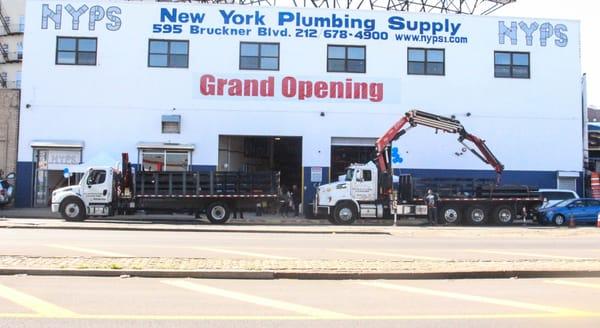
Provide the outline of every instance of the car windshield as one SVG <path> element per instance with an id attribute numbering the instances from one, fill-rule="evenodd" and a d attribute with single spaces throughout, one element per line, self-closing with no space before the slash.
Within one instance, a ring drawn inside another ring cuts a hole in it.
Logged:
<path id="1" fill-rule="evenodd" d="M 566 199 L 568 200 L 564 200 L 557 203 L 551 206 L 552 207 L 562 207 L 566 206 L 573 201 L 575 200 L 573 199 Z"/>
<path id="2" fill-rule="evenodd" d="M 345 181 L 352 181 L 352 180 L 354 173 L 355 170 L 353 168 L 349 168 L 348 170 L 347 168 L 346 174 Z"/>

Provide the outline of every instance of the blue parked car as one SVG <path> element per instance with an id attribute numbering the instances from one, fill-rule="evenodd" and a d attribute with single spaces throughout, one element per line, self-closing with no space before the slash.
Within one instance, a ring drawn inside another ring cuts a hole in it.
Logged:
<path id="1" fill-rule="evenodd" d="M 600 200 L 594 199 L 578 198 L 580 199 L 570 199 L 559 202 L 550 207 L 538 209 L 538 219 L 541 224 L 554 224 L 559 226 L 568 223 L 571 217 L 575 219 L 576 223 L 595 223 L 600 212 Z"/>

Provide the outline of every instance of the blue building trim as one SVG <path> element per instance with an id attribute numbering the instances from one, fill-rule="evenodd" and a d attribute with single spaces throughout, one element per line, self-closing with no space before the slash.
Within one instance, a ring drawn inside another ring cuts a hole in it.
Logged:
<path id="1" fill-rule="evenodd" d="M 557 188 L 558 178 L 558 171 L 525 171 L 507 170 L 502 173 L 500 181 L 500 185 L 524 185 L 536 188 L 543 188 L 552 189 Z M 495 172 L 488 170 L 450 170 L 428 169 L 408 169 L 394 169 L 394 174 L 408 174 L 418 178 L 458 178 L 481 179 L 496 179 Z M 577 193 L 582 196 L 583 186 L 583 172 L 581 172 L 577 181 Z"/>
<path id="2" fill-rule="evenodd" d="M 191 171 L 197 172 L 200 171 L 216 171 L 216 166 L 212 165 L 191 165 Z"/>
<path id="3" fill-rule="evenodd" d="M 322 178 L 320 182 L 311 182 L 311 173 L 312 167 L 303 167 L 303 188 L 304 192 L 303 199 L 303 208 L 305 216 L 310 217 L 310 213 L 312 213 L 312 204 L 314 200 L 316 192 L 316 188 L 321 185 L 329 183 L 329 175 L 330 167 L 321 167 L 322 172 Z"/>
<path id="4" fill-rule="evenodd" d="M 16 177 L 16 182 L 15 207 L 33 207 L 33 196 L 34 194 L 33 189 L 34 167 L 34 162 L 17 162 Z"/>

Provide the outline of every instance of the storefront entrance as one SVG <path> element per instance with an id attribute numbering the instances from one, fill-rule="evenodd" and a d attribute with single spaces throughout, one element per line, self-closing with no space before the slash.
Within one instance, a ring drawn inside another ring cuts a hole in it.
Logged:
<path id="1" fill-rule="evenodd" d="M 55 189 L 77 183 L 77 175 L 66 178 L 64 176 L 64 169 L 70 166 L 80 164 L 82 159 L 82 148 L 80 146 L 71 148 L 40 148 L 34 147 L 33 152 L 35 169 L 34 174 L 34 207 L 46 207 L 50 205 L 51 197 L 52 193 Z"/>
<path id="2" fill-rule="evenodd" d="M 375 143 L 376 139 L 372 138 L 344 138 L 334 137 L 332 139 L 331 154 L 331 181 L 337 181 L 340 175 L 344 175 L 347 167 L 353 163 L 366 163 L 374 159 L 375 153 Z"/>
<path id="3" fill-rule="evenodd" d="M 280 180 L 282 187 L 290 188 L 294 185 L 301 186 L 302 181 L 301 177 L 302 171 L 302 137 L 254 136 L 219 136 L 219 162 L 218 171 L 225 171 L 255 172 L 264 171 L 278 171 L 281 173 Z"/>

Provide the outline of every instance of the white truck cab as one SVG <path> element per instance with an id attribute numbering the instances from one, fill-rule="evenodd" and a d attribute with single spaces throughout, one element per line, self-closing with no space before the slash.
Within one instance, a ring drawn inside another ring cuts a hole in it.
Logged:
<path id="1" fill-rule="evenodd" d="M 383 216 L 383 205 L 377 204 L 378 198 L 378 167 L 372 162 L 365 164 L 353 164 L 347 169 L 345 177 L 340 181 L 319 186 L 317 190 L 314 205 L 314 209 L 315 213 L 327 213 L 337 224 L 352 224 L 358 217 L 375 218 L 379 218 Z"/>
<path id="2" fill-rule="evenodd" d="M 57 189 L 52 193 L 52 203 L 51 208 L 53 213 L 60 213 L 63 218 L 69 221 L 78 221 L 83 220 L 88 216 L 109 216 L 112 212 L 112 207 L 114 179 L 114 173 L 112 167 L 91 167 L 83 176 L 79 184 Z"/>

